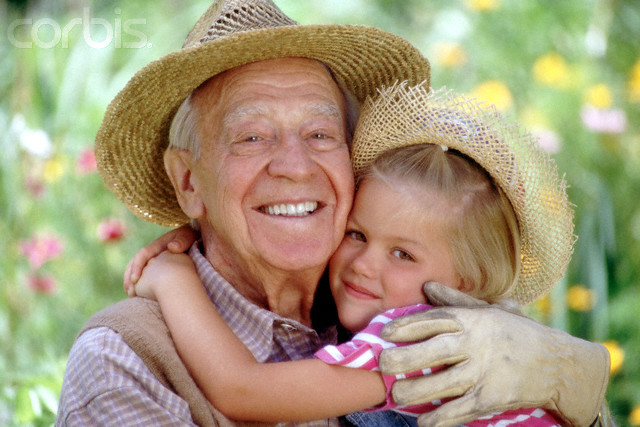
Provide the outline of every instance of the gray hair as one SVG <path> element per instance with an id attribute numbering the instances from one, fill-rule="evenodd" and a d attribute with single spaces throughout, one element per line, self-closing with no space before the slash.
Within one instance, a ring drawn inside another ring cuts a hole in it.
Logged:
<path id="1" fill-rule="evenodd" d="M 201 156 L 201 146 L 199 138 L 198 125 L 198 112 L 192 101 L 193 91 L 182 103 L 178 109 L 172 121 L 169 133 L 169 143 L 167 149 L 183 149 L 191 152 L 195 160 Z"/>

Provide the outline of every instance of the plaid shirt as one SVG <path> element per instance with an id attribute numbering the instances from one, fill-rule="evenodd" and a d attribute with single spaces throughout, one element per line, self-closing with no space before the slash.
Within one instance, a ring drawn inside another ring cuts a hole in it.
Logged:
<path id="1" fill-rule="evenodd" d="M 70 353 L 64 380 L 56 426 L 116 425 L 121 426 L 194 426 L 188 405 L 184 400 L 161 384 L 142 361 L 116 332 L 107 328 L 95 328 L 85 332 L 77 339 Z M 273 362 L 311 358 L 315 352 L 324 345 L 336 343 L 337 338 L 336 327 L 329 327 L 319 333 L 291 319 L 284 318 L 254 305 L 243 297 L 213 269 L 195 243 L 189 253 L 212 302 L 230 327 L 260 362 Z M 339 422 L 334 419 L 294 424 L 309 426 L 338 426 Z"/>

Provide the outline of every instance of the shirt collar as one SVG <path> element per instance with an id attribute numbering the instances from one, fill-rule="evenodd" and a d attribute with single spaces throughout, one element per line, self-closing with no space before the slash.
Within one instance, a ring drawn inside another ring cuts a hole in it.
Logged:
<path id="1" fill-rule="evenodd" d="M 232 330 L 252 353 L 258 362 L 289 360 L 311 357 L 315 351 L 324 345 L 336 343 L 336 328 L 328 328 L 321 331 L 320 335 L 314 330 L 292 319 L 285 318 L 255 305 L 245 298 L 215 270 L 200 250 L 199 241 L 190 248 L 189 254 L 195 265 L 200 278 L 210 299 L 222 317 Z"/>

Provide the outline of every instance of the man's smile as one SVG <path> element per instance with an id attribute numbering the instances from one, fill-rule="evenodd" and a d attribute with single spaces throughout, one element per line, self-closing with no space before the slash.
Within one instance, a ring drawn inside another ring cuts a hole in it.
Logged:
<path id="1" fill-rule="evenodd" d="M 318 201 L 304 201 L 306 202 L 292 203 L 285 203 L 261 206 L 259 210 L 270 215 L 289 216 L 293 216 L 297 217 L 310 215 L 318 209 Z"/>

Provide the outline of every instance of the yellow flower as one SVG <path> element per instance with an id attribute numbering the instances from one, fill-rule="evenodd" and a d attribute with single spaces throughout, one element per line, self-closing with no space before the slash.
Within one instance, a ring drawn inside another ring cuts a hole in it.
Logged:
<path id="1" fill-rule="evenodd" d="M 46 162 L 43 173 L 43 177 L 46 183 L 51 183 L 55 182 L 59 180 L 64 173 L 64 169 L 62 161 L 59 158 L 55 157 Z"/>
<path id="2" fill-rule="evenodd" d="M 623 365 L 625 356 L 625 352 L 619 345 L 617 341 L 613 340 L 611 340 L 601 343 L 609 352 L 611 361 L 610 372 L 612 375 L 616 373 L 620 370 Z"/>
<path id="3" fill-rule="evenodd" d="M 631 426 L 640 426 L 640 404 L 637 404 L 633 409 L 630 414 L 628 419 Z"/>
<path id="4" fill-rule="evenodd" d="M 544 315 L 550 315 L 551 313 L 551 303 L 550 299 L 548 295 L 544 295 L 544 296 L 535 301 L 533 305 L 536 310 L 540 313 Z"/>
<path id="5" fill-rule="evenodd" d="M 437 44 L 433 47 L 435 51 L 434 56 L 434 62 L 445 67 L 454 68 L 464 65 L 467 61 L 467 54 L 463 47 L 459 44 L 454 42 L 442 42 Z"/>
<path id="6" fill-rule="evenodd" d="M 570 309 L 577 311 L 584 312 L 592 310 L 595 304 L 596 298 L 595 292 L 581 285 L 574 285 L 568 289 L 567 294 L 567 303 Z"/>
<path id="7" fill-rule="evenodd" d="M 631 72 L 629 80 L 629 98 L 630 102 L 640 102 L 640 59 L 638 59 L 635 64 Z"/>
<path id="8" fill-rule="evenodd" d="M 495 105 L 498 110 L 506 110 L 512 105 L 513 101 L 512 95 L 508 87 L 503 82 L 493 80 L 482 83 L 475 88 L 470 95 L 472 97 L 487 101 Z"/>
<path id="9" fill-rule="evenodd" d="M 482 12 L 486 11 L 490 11 L 498 9 L 501 5 L 500 0 L 467 0 L 466 3 L 468 7 L 472 10 Z"/>
<path id="10" fill-rule="evenodd" d="M 590 87 L 587 90 L 585 98 L 587 103 L 597 108 L 602 109 L 607 109 L 611 107 L 613 102 L 613 96 L 610 88 L 604 83 L 600 83 Z"/>
<path id="11" fill-rule="evenodd" d="M 523 108 L 522 112 L 518 115 L 522 124 L 529 128 L 541 127 L 548 128 L 550 127 L 549 120 L 545 112 L 539 109 L 534 107 L 529 106 Z"/>
<path id="12" fill-rule="evenodd" d="M 538 58 L 535 62 L 533 68 L 534 78 L 541 84 L 556 88 L 563 88 L 567 86 L 569 82 L 569 68 L 564 58 L 556 53 L 551 53 Z"/>

